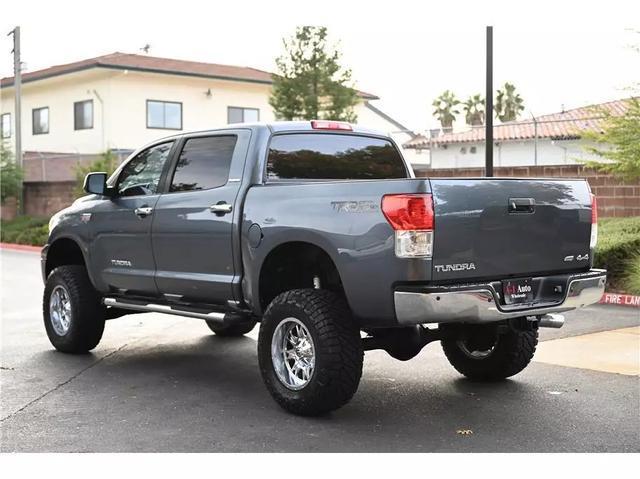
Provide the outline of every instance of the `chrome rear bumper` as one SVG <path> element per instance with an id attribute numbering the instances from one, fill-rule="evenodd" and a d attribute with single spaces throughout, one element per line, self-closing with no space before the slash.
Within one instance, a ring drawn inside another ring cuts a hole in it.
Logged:
<path id="1" fill-rule="evenodd" d="M 455 322 L 482 323 L 498 321 L 512 318 L 564 312 L 596 303 L 600 300 L 604 292 L 606 280 L 606 270 L 591 270 L 589 273 L 569 276 L 567 291 L 563 299 L 554 303 L 545 303 L 513 307 L 499 304 L 499 296 L 492 284 L 481 284 L 465 287 L 440 288 L 436 291 L 409 291 L 395 290 L 394 295 L 396 318 L 400 325 L 411 325 L 429 323 L 451 323 Z"/>

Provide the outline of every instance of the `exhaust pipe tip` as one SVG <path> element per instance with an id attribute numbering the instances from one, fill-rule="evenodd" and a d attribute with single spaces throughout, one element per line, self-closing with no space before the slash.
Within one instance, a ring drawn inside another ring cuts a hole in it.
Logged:
<path id="1" fill-rule="evenodd" d="M 554 328 L 558 329 L 564 325 L 565 319 L 563 315 L 557 314 L 545 314 L 540 317 L 539 322 L 539 327 Z"/>

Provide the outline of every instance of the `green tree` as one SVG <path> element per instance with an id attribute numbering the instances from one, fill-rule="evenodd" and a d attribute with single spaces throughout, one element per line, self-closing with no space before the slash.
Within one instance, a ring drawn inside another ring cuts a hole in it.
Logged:
<path id="1" fill-rule="evenodd" d="M 77 165 L 75 168 L 76 184 L 74 188 L 74 194 L 76 198 L 86 195 L 86 193 L 83 188 L 84 181 L 87 174 L 91 172 L 105 172 L 110 176 L 117 168 L 119 161 L 118 157 L 110 150 L 108 150 L 100 155 L 100 156 L 91 163 L 87 165 Z"/>
<path id="2" fill-rule="evenodd" d="M 463 109 L 465 113 L 465 120 L 467 125 L 474 126 L 479 126 L 484 124 L 485 116 L 485 101 L 479 93 L 468 98 L 463 104 Z"/>
<path id="3" fill-rule="evenodd" d="M 15 163 L 13 152 L 2 142 L 0 142 L 0 200 L 3 204 L 7 198 L 14 197 L 18 197 L 22 186 L 23 172 L 21 168 Z"/>
<path id="4" fill-rule="evenodd" d="M 340 65 L 341 55 L 337 48 L 328 44 L 326 27 L 301 26 L 297 28 L 294 36 L 289 39 L 283 39 L 285 52 L 276 59 L 278 73 L 274 75 L 272 92 L 269 101 L 278 119 L 291 120 L 329 119 L 354 122 L 357 118 L 353 108 L 358 100 L 357 92 L 352 86 L 351 70 Z"/>
<path id="5" fill-rule="evenodd" d="M 627 100 L 627 108 L 624 114 L 616 116 L 611 111 L 601 107 L 594 109 L 594 113 L 602 117 L 601 131 L 588 131 L 582 133 L 582 139 L 592 141 L 595 145 L 586 145 L 585 150 L 607 161 L 603 162 L 596 161 L 589 162 L 588 166 L 611 173 L 624 179 L 633 181 L 640 179 L 640 98 L 636 97 Z"/>
<path id="6" fill-rule="evenodd" d="M 449 90 L 446 90 L 433 101 L 432 105 L 434 108 L 433 114 L 440 123 L 444 132 L 451 132 L 453 123 L 460 112 L 456 107 L 461 103 L 456 97 L 454 93 Z"/>
<path id="7" fill-rule="evenodd" d="M 503 87 L 504 88 L 498 90 L 495 103 L 495 114 L 498 119 L 503 122 L 513 121 L 517 119 L 520 114 L 524 109 L 524 102 L 521 96 L 515 92 L 515 85 L 506 82 Z"/>

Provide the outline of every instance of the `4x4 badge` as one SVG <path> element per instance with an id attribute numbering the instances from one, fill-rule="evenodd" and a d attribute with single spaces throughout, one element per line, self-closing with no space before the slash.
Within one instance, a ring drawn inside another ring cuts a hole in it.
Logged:
<path id="1" fill-rule="evenodd" d="M 582 255 L 576 255 L 578 256 L 571 255 L 565 256 L 564 261 L 565 262 L 570 262 L 574 261 L 574 259 L 577 261 L 584 261 L 589 259 L 589 254 L 586 254 Z"/>

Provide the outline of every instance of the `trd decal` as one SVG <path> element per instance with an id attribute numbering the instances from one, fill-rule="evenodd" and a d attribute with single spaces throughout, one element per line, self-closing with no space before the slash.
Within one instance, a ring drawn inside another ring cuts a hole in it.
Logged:
<path id="1" fill-rule="evenodd" d="M 376 211 L 380 208 L 375 202 L 366 200 L 364 201 L 339 201 L 331 202 L 332 207 L 335 211 L 339 212 L 354 213 L 362 213 Z"/>

